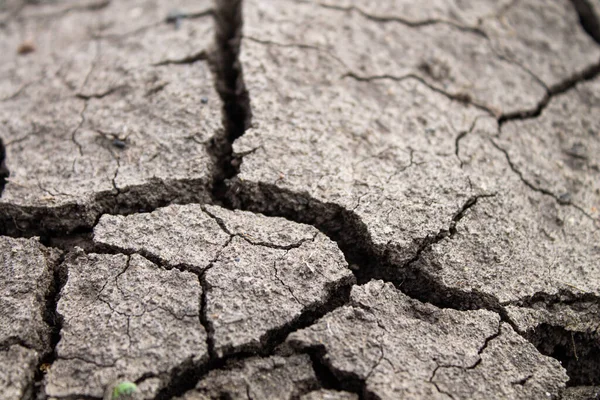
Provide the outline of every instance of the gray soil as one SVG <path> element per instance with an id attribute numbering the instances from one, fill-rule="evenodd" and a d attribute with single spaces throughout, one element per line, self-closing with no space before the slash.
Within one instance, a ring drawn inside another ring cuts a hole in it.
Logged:
<path id="1" fill-rule="evenodd" d="M 591 399 L 600 397 L 600 2 L 596 0 L 409 1 L 329 0 L 38 0 L 0 0 L 0 400 L 237 399 L 357 400 L 362 399 Z M 125 380 L 136 384 L 134 393 L 117 396 L 112 393 Z"/>

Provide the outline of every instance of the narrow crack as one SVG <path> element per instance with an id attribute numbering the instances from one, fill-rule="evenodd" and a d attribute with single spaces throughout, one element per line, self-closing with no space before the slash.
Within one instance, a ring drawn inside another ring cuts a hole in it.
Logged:
<path id="1" fill-rule="evenodd" d="M 431 84 L 419 75 L 412 73 L 400 76 L 396 76 L 387 74 L 368 76 L 361 76 L 351 71 L 345 73 L 342 78 L 348 77 L 363 82 L 368 82 L 380 80 L 391 80 L 396 82 L 400 82 L 404 80 L 411 79 L 416 80 L 427 87 L 431 90 L 444 96 L 451 100 L 472 106 L 485 112 L 494 118 L 498 118 L 498 113 L 487 106 L 476 102 L 468 93 L 464 92 L 450 93 Z"/>
<path id="2" fill-rule="evenodd" d="M 325 48 L 315 45 L 308 44 L 302 43 L 284 43 L 276 42 L 272 40 L 268 40 L 255 37 L 247 35 L 243 35 L 243 39 L 256 43 L 268 46 L 273 46 L 285 48 L 295 48 L 305 50 L 311 50 L 316 51 L 322 53 L 338 62 L 341 66 L 348 70 L 350 69 L 346 63 L 339 57 L 332 52 Z"/>
<path id="3" fill-rule="evenodd" d="M 296 295 L 293 290 L 293 288 L 286 284 L 283 280 L 279 275 L 279 271 L 277 265 L 278 262 L 286 257 L 288 253 L 288 251 L 286 251 L 284 255 L 273 261 L 273 267 L 274 273 L 273 277 L 274 277 L 276 282 L 278 282 L 281 286 L 287 290 L 290 295 L 294 300 L 297 304 L 304 308 L 306 308 L 306 304 L 300 301 Z"/>
<path id="4" fill-rule="evenodd" d="M 27 19 L 46 19 L 60 17 L 73 12 L 93 12 L 101 10 L 108 7 L 111 3 L 111 0 L 101 0 L 96 2 L 85 4 L 75 4 L 65 8 L 54 11 L 43 13 L 27 15 Z M 14 9 L 4 20 L 0 21 L 0 27 L 4 26 L 11 20 L 23 21 L 24 19 L 21 14 L 24 8 L 34 5 L 39 1 L 35 1 L 24 1 L 18 2 L 19 6 Z"/>
<path id="5" fill-rule="evenodd" d="M 498 150 L 503 153 L 511 169 L 520 179 L 526 186 L 532 190 L 550 197 L 554 199 L 560 206 L 570 206 L 576 209 L 596 225 L 597 223 L 596 219 L 580 206 L 561 196 L 556 194 L 549 190 L 536 186 L 523 176 L 523 174 L 517 166 L 513 163 L 507 150 L 499 145 L 494 139 L 490 139 L 491 144 Z"/>
<path id="6" fill-rule="evenodd" d="M 80 120 L 77 126 L 72 130 L 71 135 L 71 140 L 76 146 L 78 150 L 80 156 L 84 156 L 83 147 L 77 140 L 76 136 L 78 132 L 85 122 L 86 120 L 85 115 L 88 105 L 87 101 L 85 101 L 82 109 L 79 116 Z"/>
<path id="7" fill-rule="evenodd" d="M 208 55 L 206 51 L 202 50 L 194 54 L 189 55 L 179 59 L 169 59 L 158 62 L 152 65 L 154 66 L 177 65 L 192 64 L 199 61 L 204 61 L 208 59 Z"/>
<path id="8" fill-rule="evenodd" d="M 99 93 L 89 94 L 77 93 L 75 96 L 76 98 L 81 99 L 86 101 L 92 99 L 101 99 L 114 93 L 122 89 L 127 88 L 127 85 L 120 85 L 113 87 L 109 88 L 104 91 Z"/>
<path id="9" fill-rule="evenodd" d="M 485 338 L 484 342 L 477 352 L 478 358 L 472 365 L 467 366 L 447 364 L 440 364 L 436 362 L 437 365 L 432 374 L 429 380 L 429 383 L 433 384 L 439 393 L 445 394 L 452 399 L 456 398 L 450 393 L 442 390 L 434 380 L 438 370 L 441 368 L 457 368 L 465 370 L 472 370 L 476 368 L 481 364 L 482 360 L 481 355 L 487 348 L 492 341 L 500 336 L 502 332 L 502 321 L 498 321 L 497 330 L 491 335 Z"/>
<path id="10" fill-rule="evenodd" d="M 481 355 L 487 348 L 491 342 L 493 340 L 497 338 L 501 335 L 502 331 L 502 323 L 500 320 L 498 323 L 497 330 L 495 333 L 490 336 L 486 338 L 483 344 L 479 349 L 477 353 L 479 357 L 477 361 L 470 366 L 468 366 L 464 369 L 470 370 L 474 369 L 481 364 L 482 360 Z"/>
<path id="11" fill-rule="evenodd" d="M 62 289 L 67 282 L 68 272 L 63 263 L 67 254 L 62 252 L 50 267 L 53 275 L 53 281 L 49 291 L 46 295 L 46 303 L 44 320 L 50 328 L 51 335 L 50 338 L 50 351 L 42 356 L 39 364 L 36 369 L 36 373 L 34 379 L 34 399 L 44 398 L 45 394 L 44 381 L 44 374 L 53 363 L 58 359 L 57 346 L 60 340 L 63 321 L 62 317 L 58 311 L 58 303 L 60 299 Z"/>
<path id="12" fill-rule="evenodd" d="M 188 19 L 196 19 L 206 17 L 213 16 L 214 9 L 210 8 L 202 10 L 193 12 L 187 12 L 175 10 L 175 11 L 169 13 L 166 17 L 164 21 L 167 23 L 171 23 L 177 26 L 181 20 Z"/>
<path id="13" fill-rule="evenodd" d="M 318 235 L 318 233 L 315 233 L 312 238 L 304 238 L 295 243 L 293 243 L 286 245 L 280 245 L 263 241 L 259 241 L 247 234 L 243 233 L 234 233 L 229 230 L 226 225 L 225 221 L 212 213 L 203 205 L 201 208 L 203 212 L 213 219 L 226 234 L 230 236 L 230 241 L 233 237 L 237 237 L 241 239 L 254 246 L 260 246 L 274 249 L 287 250 L 295 249 L 300 247 L 307 242 L 314 241 Z"/>
<path id="14" fill-rule="evenodd" d="M 474 130 L 479 120 L 485 116 L 477 116 L 473 121 L 471 125 L 467 130 L 459 132 L 455 139 L 455 151 L 454 153 L 460 164 L 460 167 L 463 168 L 464 164 L 464 163 L 460 156 L 460 143 L 467 135 L 472 133 Z"/>
<path id="15" fill-rule="evenodd" d="M 176 30 L 183 19 L 196 19 L 213 16 L 213 9 L 211 8 L 196 11 L 187 12 L 185 11 L 175 10 L 171 12 L 161 20 L 149 23 L 128 31 L 120 33 L 115 33 L 100 35 L 96 35 L 95 38 L 100 39 L 119 40 L 140 34 L 164 24 L 174 24 Z"/>
<path id="16" fill-rule="evenodd" d="M 320 7 L 328 9 L 349 12 L 355 11 L 367 19 L 379 23 L 398 23 L 413 28 L 424 27 L 434 25 L 447 25 L 459 30 L 473 33 L 480 36 L 485 36 L 485 33 L 479 28 L 475 26 L 470 26 L 464 25 L 448 20 L 436 18 L 431 18 L 415 21 L 397 16 L 390 16 L 376 15 L 366 12 L 362 8 L 355 6 L 340 6 L 331 4 L 317 3 Z M 301 0 L 299 2 L 303 3 L 314 4 Z"/>
<path id="17" fill-rule="evenodd" d="M 0 102 L 7 102 L 14 99 L 18 97 L 30 86 L 34 84 L 39 82 L 41 80 L 37 79 L 39 80 L 30 81 L 23 84 L 14 92 L 2 98 L 0 98 Z"/>
<path id="18" fill-rule="evenodd" d="M 434 380 L 438 370 L 443 367 L 441 365 L 437 364 L 430 377 L 428 381 L 428 382 L 434 386 L 438 393 L 443 394 L 454 400 L 456 398 L 450 393 L 442 390 Z"/>

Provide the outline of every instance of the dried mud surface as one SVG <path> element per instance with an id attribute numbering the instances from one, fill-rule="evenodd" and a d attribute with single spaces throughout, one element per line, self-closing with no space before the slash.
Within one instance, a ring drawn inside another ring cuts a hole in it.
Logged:
<path id="1" fill-rule="evenodd" d="M 588 399 L 600 396 L 600 56 L 600 6 L 596 0 L 431 1 L 269 0 L 0 1 L 0 349 L 0 399 L 116 399 L 112 390 L 125 380 L 136 384 L 135 392 L 118 398 L 151 399 L 470 399 Z"/>

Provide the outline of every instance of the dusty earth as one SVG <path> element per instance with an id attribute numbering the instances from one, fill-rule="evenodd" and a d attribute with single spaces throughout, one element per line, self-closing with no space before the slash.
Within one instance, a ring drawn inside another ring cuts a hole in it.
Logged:
<path id="1" fill-rule="evenodd" d="M 0 2 L 0 189 L 0 399 L 111 399 L 114 386 L 125 380 L 136 383 L 135 399 L 591 399 L 600 397 L 600 2 L 596 0 L 393 0 L 219 0 L 5 0 Z"/>

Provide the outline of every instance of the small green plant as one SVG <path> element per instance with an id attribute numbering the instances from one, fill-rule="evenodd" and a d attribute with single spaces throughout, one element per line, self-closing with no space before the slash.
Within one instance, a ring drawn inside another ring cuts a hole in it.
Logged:
<path id="1" fill-rule="evenodd" d="M 124 382 L 121 382 L 115 386 L 112 392 L 112 400 L 117 400 L 121 398 L 123 396 L 127 396 L 132 394 L 137 390 L 137 386 L 135 383 L 127 381 L 122 381 Z"/>

